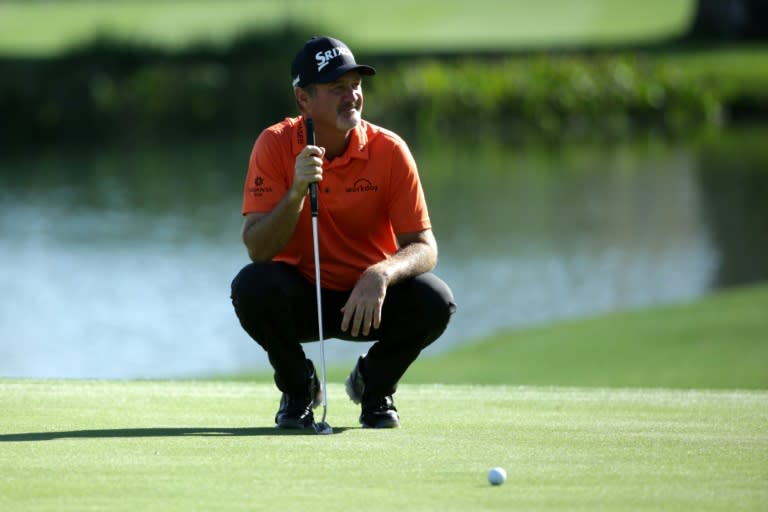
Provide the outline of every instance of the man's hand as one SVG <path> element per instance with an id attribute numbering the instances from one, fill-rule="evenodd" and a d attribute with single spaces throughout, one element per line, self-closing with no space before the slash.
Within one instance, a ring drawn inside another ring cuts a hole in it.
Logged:
<path id="1" fill-rule="evenodd" d="M 369 267 L 362 273 L 351 293 L 349 298 L 341 310 L 343 314 L 341 329 L 345 333 L 351 327 L 351 336 L 358 336 L 362 329 L 362 335 L 368 336 L 372 329 L 379 329 L 382 319 L 382 310 L 388 286 L 395 284 L 401 280 L 432 270 L 437 263 L 437 246 L 431 228 L 416 232 L 397 233 L 399 249 L 393 256 Z"/>
<path id="2" fill-rule="evenodd" d="M 294 179 L 292 187 L 297 196 L 302 198 L 306 195 L 309 184 L 315 182 L 321 182 L 323 171 L 322 166 L 325 149 L 317 146 L 305 146 L 296 158 L 294 170 Z"/>
<path id="3" fill-rule="evenodd" d="M 306 146 L 296 158 L 294 172 L 294 180 L 291 188 L 272 211 L 266 213 L 262 212 L 253 212 L 246 215 L 244 219 L 241 235 L 252 261 L 268 261 L 280 251 L 289 240 L 295 229 L 304 201 L 310 183 L 322 181 L 322 166 L 325 149 L 317 146 Z"/>
<path id="4" fill-rule="evenodd" d="M 387 289 L 388 281 L 384 272 L 379 271 L 371 267 L 362 274 L 352 291 L 348 300 L 341 310 L 343 314 L 341 329 L 345 333 L 351 327 L 351 336 L 358 336 L 362 329 L 362 335 L 367 336 L 371 332 L 371 328 L 378 329 L 381 323 L 382 309 Z"/>

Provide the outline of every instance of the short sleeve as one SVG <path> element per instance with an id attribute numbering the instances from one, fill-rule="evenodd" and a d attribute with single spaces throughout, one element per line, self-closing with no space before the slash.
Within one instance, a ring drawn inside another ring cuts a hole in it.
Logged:
<path id="1" fill-rule="evenodd" d="M 287 159 L 280 147 L 281 140 L 277 134 L 268 130 L 264 130 L 257 139 L 251 152 L 243 196 L 242 215 L 257 212 L 269 212 L 275 207 L 288 190 L 292 176 L 292 167 L 290 163 L 286 163 Z M 285 171 L 288 164 L 289 169 Z"/>
<path id="2" fill-rule="evenodd" d="M 416 163 L 408 147 L 404 141 L 400 140 L 393 147 L 391 186 L 389 201 L 390 219 L 394 233 L 398 233 L 420 231 L 431 228 L 431 224 L 426 201 L 420 180 Z"/>

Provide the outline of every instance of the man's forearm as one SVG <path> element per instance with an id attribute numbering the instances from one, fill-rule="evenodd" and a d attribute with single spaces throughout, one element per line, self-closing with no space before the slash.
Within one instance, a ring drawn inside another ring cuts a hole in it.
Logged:
<path id="1" fill-rule="evenodd" d="M 271 212 L 257 218 L 247 219 L 243 225 L 242 238 L 247 248 L 249 256 L 252 261 L 268 261 L 284 247 L 294 232 L 298 219 L 303 207 L 304 198 L 291 189 Z"/>
<path id="2" fill-rule="evenodd" d="M 409 278 L 433 270 L 437 262 L 437 252 L 436 245 L 427 241 L 417 241 L 408 244 L 400 249 L 393 255 L 389 258 L 369 267 L 366 271 L 380 272 L 385 279 L 388 286 Z"/>

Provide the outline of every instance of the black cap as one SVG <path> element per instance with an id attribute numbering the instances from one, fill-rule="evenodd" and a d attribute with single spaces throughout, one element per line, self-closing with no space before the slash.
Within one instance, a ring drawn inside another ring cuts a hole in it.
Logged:
<path id="1" fill-rule="evenodd" d="M 303 87 L 313 83 L 327 83 L 332 82 L 347 72 L 355 70 L 364 75 L 373 75 L 377 72 L 370 66 L 357 64 L 351 51 L 342 41 L 326 36 L 315 36 L 306 42 L 302 49 L 296 55 L 291 66 L 291 71 L 293 86 Z"/>

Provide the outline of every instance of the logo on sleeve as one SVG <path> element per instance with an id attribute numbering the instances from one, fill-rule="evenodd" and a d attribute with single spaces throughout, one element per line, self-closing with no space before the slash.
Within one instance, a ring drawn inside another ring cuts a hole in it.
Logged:
<path id="1" fill-rule="evenodd" d="M 257 176 L 253 181 L 252 185 L 247 189 L 253 196 L 257 197 L 261 197 L 263 194 L 272 192 L 273 190 L 271 186 L 265 186 L 263 177 Z"/>

